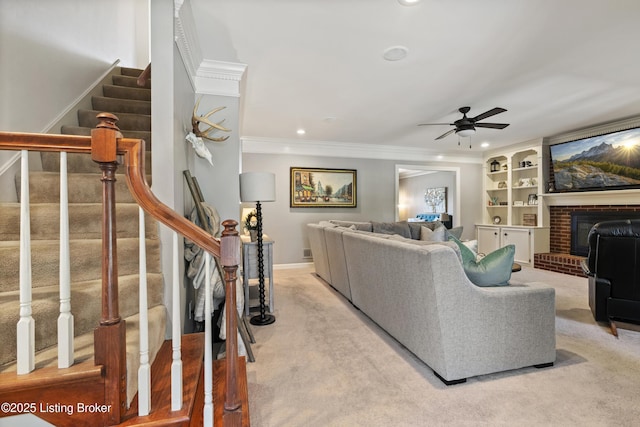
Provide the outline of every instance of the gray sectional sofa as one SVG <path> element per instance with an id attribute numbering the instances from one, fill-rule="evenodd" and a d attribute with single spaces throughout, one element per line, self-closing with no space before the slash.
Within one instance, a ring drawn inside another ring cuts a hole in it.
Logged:
<path id="1" fill-rule="evenodd" d="M 439 378 L 448 385 L 463 382 L 469 377 L 531 366 L 539 367 L 552 365 L 556 357 L 555 342 L 555 289 L 542 283 L 494 287 L 478 287 L 467 279 L 462 266 L 458 246 L 451 242 L 425 242 L 392 234 L 373 233 L 371 224 L 334 222 L 324 221 L 318 224 L 307 224 L 307 230 L 317 275 L 327 282 L 365 314 L 430 367 Z"/>

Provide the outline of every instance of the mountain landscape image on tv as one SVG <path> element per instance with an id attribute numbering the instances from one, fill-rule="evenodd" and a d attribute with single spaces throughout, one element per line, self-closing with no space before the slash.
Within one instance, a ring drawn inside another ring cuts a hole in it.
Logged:
<path id="1" fill-rule="evenodd" d="M 640 187 L 640 128 L 630 129 L 582 139 L 550 146 L 550 150 L 555 182 L 555 191 L 563 192 L 595 190 L 618 189 Z"/>

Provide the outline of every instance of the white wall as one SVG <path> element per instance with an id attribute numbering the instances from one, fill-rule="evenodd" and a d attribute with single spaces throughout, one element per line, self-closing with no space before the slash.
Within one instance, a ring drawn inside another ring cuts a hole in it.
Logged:
<path id="1" fill-rule="evenodd" d="M 42 132 L 119 58 L 124 66 L 143 68 L 149 63 L 148 0 L 115 0 L 110 2 L 98 1 L 59 0 L 52 2 L 37 0 L 0 0 L 0 113 L 0 131 Z M 0 177 L 0 201 L 17 201 L 13 178 L 18 171 L 19 162 Z M 0 169 L 13 156 L 14 152 L 2 151 L 0 155 Z"/>
<path id="2" fill-rule="evenodd" d="M 244 153 L 242 157 L 243 172 L 254 171 L 266 171 L 276 173 L 276 202 L 262 203 L 264 231 L 274 240 L 274 264 L 286 264 L 308 262 L 303 256 L 303 249 L 309 248 L 305 224 L 328 219 L 345 219 L 359 221 L 394 221 L 396 212 L 395 189 L 395 168 L 398 163 L 406 164 L 410 162 L 403 161 L 322 157 L 293 155 Z M 357 169 L 357 208 L 291 208 L 289 198 L 289 177 L 290 167 L 319 167 L 353 169 Z M 465 164 L 460 173 L 461 183 L 461 211 L 459 216 L 460 222 L 465 228 L 464 238 L 470 238 L 475 235 L 474 226 L 482 217 L 481 183 L 482 169 L 481 164 Z M 460 166 L 455 164 L 439 164 L 441 166 Z"/>
<path id="3" fill-rule="evenodd" d="M 39 132 L 74 100 L 116 60 L 120 59 L 123 66 L 145 68 L 149 61 L 147 24 L 148 0 L 79 1 L 75 0 L 57 0 L 53 2 L 38 0 L 1 0 L 0 5 L 0 110 L 0 130 L 8 131 Z"/>

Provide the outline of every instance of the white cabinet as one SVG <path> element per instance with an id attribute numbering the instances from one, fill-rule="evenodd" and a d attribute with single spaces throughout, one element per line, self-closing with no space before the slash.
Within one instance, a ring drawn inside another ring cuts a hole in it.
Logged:
<path id="1" fill-rule="evenodd" d="M 477 230 L 478 250 L 479 253 L 487 254 L 492 252 L 499 248 L 500 248 L 500 227 L 481 226 L 477 226 Z"/>
<path id="2" fill-rule="evenodd" d="M 501 247 L 511 244 L 515 245 L 515 253 L 514 260 L 519 263 L 533 265 L 533 254 L 539 253 L 549 252 L 549 229 L 545 227 L 503 226 L 477 225 L 478 252 L 487 254 Z"/>

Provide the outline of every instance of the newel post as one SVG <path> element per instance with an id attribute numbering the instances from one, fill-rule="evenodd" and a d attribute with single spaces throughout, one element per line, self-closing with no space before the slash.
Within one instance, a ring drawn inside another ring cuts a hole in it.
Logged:
<path id="1" fill-rule="evenodd" d="M 101 179 L 102 185 L 102 309 L 100 322 L 94 333 L 95 364 L 105 366 L 105 403 L 112 406 L 106 416 L 106 421 L 110 424 L 119 424 L 124 413 L 126 402 L 126 350 L 125 321 L 120 318 L 118 299 L 118 276 L 116 222 L 115 174 L 117 167 L 117 139 L 123 137 L 116 125 L 118 118 L 110 113 L 101 113 L 97 116 L 99 123 L 91 133 L 91 152 L 92 160 L 97 162 L 102 173 Z"/>
<path id="2" fill-rule="evenodd" d="M 237 270 L 240 262 L 240 238 L 236 228 L 237 222 L 233 220 L 226 220 L 221 224 L 225 227 L 221 237 L 221 261 L 225 274 L 226 338 L 226 385 L 223 421 L 223 425 L 239 425 L 242 415 L 242 410 L 238 387 L 238 365 L 237 322 L 236 291 Z"/>

